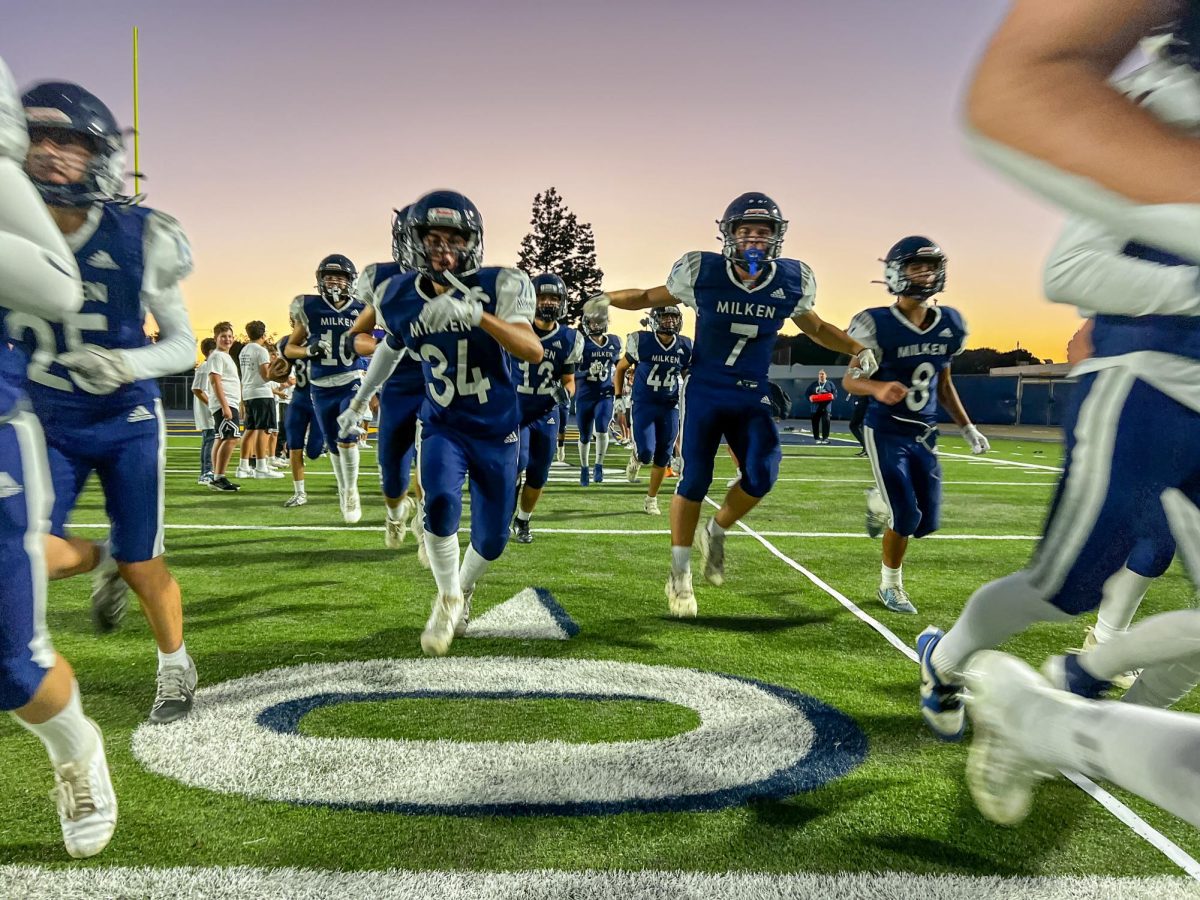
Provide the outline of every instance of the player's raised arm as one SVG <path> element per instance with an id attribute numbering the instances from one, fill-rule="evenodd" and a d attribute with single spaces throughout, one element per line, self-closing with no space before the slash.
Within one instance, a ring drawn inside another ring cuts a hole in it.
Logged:
<path id="1" fill-rule="evenodd" d="M 297 297 L 291 304 L 291 317 L 293 321 L 293 328 L 284 351 L 284 356 L 289 359 L 307 359 L 311 357 L 307 343 L 309 336 L 307 324 L 307 317 L 304 311 L 302 297 Z"/>

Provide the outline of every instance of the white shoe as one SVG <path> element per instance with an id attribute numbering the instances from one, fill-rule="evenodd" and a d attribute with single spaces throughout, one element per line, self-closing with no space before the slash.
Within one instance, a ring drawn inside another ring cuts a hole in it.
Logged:
<path id="1" fill-rule="evenodd" d="M 362 514 L 359 495 L 356 488 L 351 488 L 344 493 L 341 504 L 341 510 L 345 524 L 354 524 L 360 521 Z"/>
<path id="2" fill-rule="evenodd" d="M 679 618 L 696 618 L 698 610 L 697 604 L 692 585 L 692 579 L 690 570 L 678 575 L 672 570 L 666 585 L 666 592 L 670 615 Z"/>
<path id="3" fill-rule="evenodd" d="M 388 516 L 385 521 L 385 546 L 390 549 L 398 549 L 402 546 L 407 529 L 404 523 Z"/>
<path id="4" fill-rule="evenodd" d="M 661 515 L 656 496 L 648 496 L 644 498 L 644 512 L 649 515 Z"/>
<path id="5" fill-rule="evenodd" d="M 423 508 L 420 503 L 415 503 L 415 513 L 410 523 L 410 530 L 417 545 L 417 554 L 420 565 L 427 569 L 431 568 L 427 550 L 424 540 L 424 535 Z"/>
<path id="6" fill-rule="evenodd" d="M 464 600 L 462 610 L 455 624 L 454 631 L 455 637 L 461 637 L 466 633 L 470 618 L 472 602 L 475 589 L 476 588 L 472 587 L 464 591 Z"/>
<path id="7" fill-rule="evenodd" d="M 1112 677 L 1111 684 L 1122 691 L 1130 689 L 1142 670 L 1138 669 Z M 1102 642 L 1096 637 L 1096 626 L 1087 626 L 1082 648 L 1077 651 L 1080 655 L 1085 654 L 1095 649 Z"/>
<path id="8" fill-rule="evenodd" d="M 721 586 L 724 582 L 724 563 L 725 559 L 724 546 L 725 534 L 716 535 L 709 531 L 707 523 L 699 527 L 696 533 L 696 544 L 702 559 L 704 578 L 715 586 Z"/>
<path id="9" fill-rule="evenodd" d="M 77 859 L 92 857 L 101 852 L 108 844 L 115 830 L 118 814 L 117 801 L 113 788 L 105 755 L 102 732 L 93 720 L 87 719 L 88 725 L 96 730 L 96 743 L 90 755 L 78 761 L 65 763 L 55 767 L 55 787 L 51 795 L 56 801 L 65 846 L 70 856 Z"/>
<path id="10" fill-rule="evenodd" d="M 453 597 L 439 594 L 433 603 L 431 613 L 420 639 L 422 650 L 427 656 L 443 656 L 448 652 L 455 635 L 455 628 L 463 613 L 464 601 L 463 596 Z"/>
<path id="11" fill-rule="evenodd" d="M 629 483 L 637 483 L 639 473 L 641 466 L 636 454 L 631 454 L 626 469 L 626 475 Z"/>
<path id="12" fill-rule="evenodd" d="M 92 572 L 91 615 L 93 624 L 97 632 L 103 634 L 110 633 L 119 627 L 127 609 L 128 599 L 128 586 L 120 575 L 116 561 L 107 555 L 104 562 Z"/>
<path id="13" fill-rule="evenodd" d="M 247 466 L 239 465 L 236 471 L 235 477 L 241 479 L 249 479 L 255 477 L 254 471 Z"/>
<path id="14" fill-rule="evenodd" d="M 1035 785 L 1049 775 L 1023 754 L 1013 736 L 1012 711 L 1024 704 L 1030 692 L 1053 692 L 1066 702 L 1087 703 L 1067 692 L 1055 692 L 1048 682 L 1028 665 L 1012 656 L 997 651 L 985 650 L 970 656 L 965 667 L 965 703 L 975 734 L 968 756 L 967 779 L 972 798 L 985 817 L 1000 824 L 1013 825 L 1023 820 L 1031 810 Z"/>
<path id="15" fill-rule="evenodd" d="M 559 446 L 556 453 L 556 457 L 555 461 L 565 466 L 566 465 L 565 458 L 565 445 L 563 446 Z"/>
<path id="16" fill-rule="evenodd" d="M 273 470 L 268 468 L 263 470 L 254 470 L 253 477 L 257 479 L 282 479 L 286 477 L 284 473 Z"/>
<path id="17" fill-rule="evenodd" d="M 302 506 L 307 503 L 307 498 L 306 494 L 295 494 L 284 502 L 283 506 L 287 508 L 292 508 Z"/>
<path id="18" fill-rule="evenodd" d="M 877 538 L 881 536 L 887 528 L 890 520 L 890 510 L 877 487 L 872 487 L 866 490 L 866 530 L 868 537 Z"/>

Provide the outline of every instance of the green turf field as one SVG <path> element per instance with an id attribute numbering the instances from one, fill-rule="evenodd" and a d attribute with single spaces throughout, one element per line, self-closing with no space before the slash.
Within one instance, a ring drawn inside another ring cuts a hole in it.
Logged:
<path id="1" fill-rule="evenodd" d="M 839 873 L 988 876 L 1179 876 L 1180 868 L 1089 796 L 1063 779 L 1042 787 L 1034 813 L 1021 828 L 1003 829 L 984 821 L 969 801 L 964 780 L 965 747 L 938 744 L 919 723 L 916 664 L 833 596 L 839 592 L 909 645 L 927 623 L 948 627 L 974 587 L 1021 567 L 1033 547 L 1061 457 L 1057 445 L 995 441 L 992 456 L 973 460 L 957 436 L 942 440 L 946 497 L 941 536 L 910 545 L 904 580 L 921 614 L 899 617 L 878 606 L 879 545 L 862 535 L 869 465 L 850 444 L 787 446 L 779 485 L 745 523 L 763 538 L 730 532 L 726 586 L 714 589 L 696 576 L 698 620 L 669 619 L 663 590 L 668 562 L 667 519 L 641 513 L 645 484 L 625 483 L 623 450 L 610 448 L 608 481 L 585 489 L 573 482 L 577 469 L 556 469 L 533 521 L 533 545 L 510 544 L 475 596 L 477 617 L 533 585 L 548 590 L 580 629 L 570 641 L 468 637 L 455 642 L 449 658 L 500 657 L 584 665 L 589 661 L 680 667 L 753 680 L 806 695 L 851 717 L 866 737 L 865 759 L 839 778 L 798 795 L 745 798 L 719 809 L 523 815 L 444 814 L 418 810 L 385 811 L 267 800 L 195 786 L 149 771 L 130 747 L 152 701 L 155 659 L 145 620 L 133 608 L 121 632 L 99 638 L 90 631 L 87 579 L 52 584 L 48 619 L 55 643 L 76 667 L 87 712 L 104 727 L 120 808 L 119 830 L 106 852 L 87 863 L 68 863 L 47 794 L 52 780 L 41 746 L 6 717 L 0 719 L 1 820 L 0 893 L 34 874 L 23 867 L 291 867 L 350 870 L 669 870 L 682 872 Z M 168 455 L 167 555 L 184 593 L 187 645 L 198 666 L 201 688 L 283 667 L 390 659 L 424 664 L 418 642 L 433 594 L 432 577 L 418 565 L 411 537 L 399 552 L 384 548 L 371 452 L 363 458 L 363 523 L 342 526 L 326 460 L 309 467 L 307 507 L 283 509 L 291 481 L 246 481 L 240 494 L 223 495 L 195 485 L 197 439 L 173 437 Z M 444 742 L 496 742 L 532 755 L 544 740 L 583 750 L 678 738 L 701 720 L 685 703 L 626 697 L 602 702 L 565 695 L 500 699 L 408 696 L 322 706 L 302 717 L 297 730 L 312 739 L 366 738 L 417 741 L 453 753 Z M 1007 648 L 1033 661 L 1081 641 L 1085 622 L 1036 628 Z M 1189 855 L 1200 854 L 1200 837 L 1188 826 L 1117 790 L 1114 794 Z M 1178 563 L 1150 592 L 1144 614 L 1190 603 L 1191 587 Z M 99 537 L 105 518 L 94 489 L 74 514 L 81 533 Z M 453 775 L 422 789 L 453 802 L 468 779 Z M 748 767 L 757 751 L 753 719 L 735 736 Z M 179 744 L 185 758 L 214 736 L 205 732 Z M 722 455 L 713 497 L 734 469 Z M 328 689 L 314 676 L 309 694 Z M 364 755 L 386 756 L 386 743 Z"/>

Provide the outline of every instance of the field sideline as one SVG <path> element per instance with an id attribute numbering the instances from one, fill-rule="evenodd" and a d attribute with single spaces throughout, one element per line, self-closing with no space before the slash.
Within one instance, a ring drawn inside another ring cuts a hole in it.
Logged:
<path id="1" fill-rule="evenodd" d="M 476 614 L 496 624 L 489 636 L 460 638 L 445 661 L 422 660 L 418 640 L 434 589 L 410 539 L 398 552 L 384 549 L 371 452 L 363 458 L 364 521 L 352 528 L 341 525 L 327 461 L 310 466 L 308 506 L 284 510 L 291 479 L 247 481 L 239 495 L 220 495 L 195 485 L 198 439 L 172 436 L 168 452 L 167 544 L 170 563 L 183 588 L 188 646 L 201 674 L 195 728 L 140 729 L 153 695 L 154 654 L 145 621 L 132 609 L 123 630 L 102 638 L 90 633 L 86 578 L 52 584 L 48 620 L 56 644 L 77 669 L 87 711 L 104 729 L 122 812 L 117 833 L 106 853 L 84 864 L 67 861 L 47 793 L 51 778 L 39 745 L 5 717 L 0 725 L 5 820 L 0 826 L 0 894 L 52 896 L 89 892 L 191 896 L 377 894 L 384 896 L 666 896 L 825 897 L 924 893 L 931 897 L 1198 896 L 1200 840 L 1193 828 L 1119 791 L 1107 808 L 1064 778 L 1041 788 L 1034 814 L 1018 829 L 993 827 L 971 805 L 964 782 L 965 747 L 936 743 L 920 726 L 912 642 L 926 624 L 949 625 L 975 586 L 1020 567 L 1033 547 L 1061 460 L 1058 445 L 997 440 L 993 456 L 972 459 L 957 434 L 942 439 L 946 499 L 940 536 L 911 545 L 904 580 L 921 614 L 896 617 L 874 601 L 880 548 L 863 536 L 863 495 L 871 470 L 847 440 L 827 446 L 787 444 L 779 485 L 728 544 L 727 585 L 715 589 L 697 578 L 698 620 L 677 622 L 666 615 L 667 520 L 640 512 L 645 486 L 625 483 L 625 451 L 610 447 L 606 483 L 581 489 L 575 468 L 557 469 L 535 516 L 533 545 L 511 544 L 476 593 Z M 1006 648 L 1034 662 L 1082 640 L 1083 622 L 1038 626 Z M 1178 563 L 1151 590 L 1142 615 L 1190 604 L 1193 591 Z M 98 493 L 89 489 L 74 517 L 82 534 L 101 535 L 105 520 Z M 734 469 L 722 455 L 711 499 Z"/>

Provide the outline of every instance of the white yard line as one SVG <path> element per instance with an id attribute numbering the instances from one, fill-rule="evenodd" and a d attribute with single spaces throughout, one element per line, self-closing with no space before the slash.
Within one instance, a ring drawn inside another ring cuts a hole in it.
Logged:
<path id="1" fill-rule="evenodd" d="M 1065 776 L 1144 840 L 1153 846 L 1195 880 L 1200 882 L 1200 864 L 1184 850 L 1148 823 L 1122 802 L 1087 777 L 1079 773 L 1063 772 Z M 760 533 L 739 522 L 738 526 L 743 532 L 756 539 L 773 555 L 797 571 L 836 600 L 854 615 L 872 628 L 914 663 L 919 662 L 916 652 L 888 628 L 798 562 L 783 553 Z M 706 495 L 705 500 L 715 508 L 721 508 L 719 504 Z M 914 683 L 914 699 L 917 693 Z"/>

